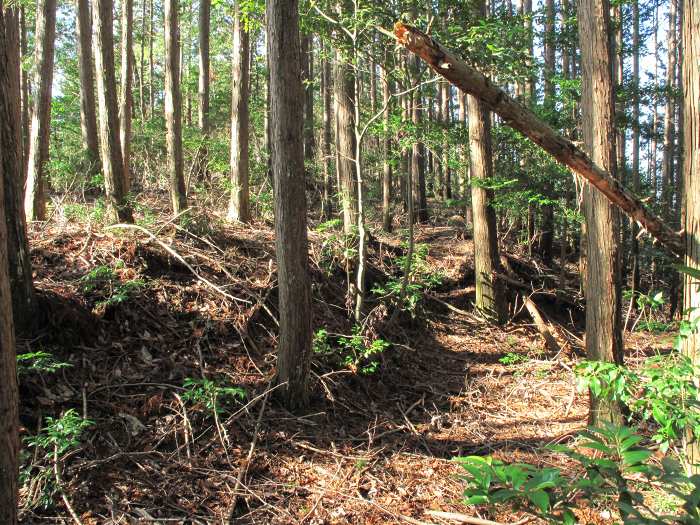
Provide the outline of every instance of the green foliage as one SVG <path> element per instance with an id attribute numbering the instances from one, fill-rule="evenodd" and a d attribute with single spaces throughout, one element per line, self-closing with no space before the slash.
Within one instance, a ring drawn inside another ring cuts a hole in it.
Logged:
<path id="1" fill-rule="evenodd" d="M 202 406 L 212 413 L 221 414 L 226 412 L 235 402 L 245 400 L 247 396 L 246 392 L 243 388 L 228 385 L 223 382 L 207 379 L 196 379 L 186 378 L 182 386 L 186 389 L 182 396 L 183 401 Z"/>
<path id="2" fill-rule="evenodd" d="M 574 447 L 557 445 L 549 448 L 575 461 L 582 473 L 573 478 L 566 477 L 559 468 L 541 468 L 525 463 L 507 464 L 489 457 L 471 457 L 455 458 L 465 471 L 464 479 L 466 483 L 464 503 L 470 505 L 486 504 L 491 505 L 507 503 L 519 510 L 524 510 L 549 522 L 571 525 L 577 522 L 574 509 L 585 502 L 598 503 L 606 500 L 614 503 L 625 524 L 650 524 L 659 525 L 669 523 L 700 524 L 698 505 L 700 501 L 700 476 L 686 477 L 678 463 L 666 457 L 658 468 L 651 460 L 652 451 L 639 445 L 644 439 L 630 428 L 608 425 L 602 428 L 591 428 L 581 433 Z M 645 503 L 644 492 L 658 488 L 682 501 L 682 512 L 672 515 L 661 515 Z"/>
<path id="3" fill-rule="evenodd" d="M 50 353 L 42 351 L 36 351 L 17 355 L 17 371 L 20 376 L 35 372 L 50 374 L 64 368 L 68 368 L 72 366 L 71 364 L 59 361 Z"/>
<path id="4" fill-rule="evenodd" d="M 360 326 L 355 326 L 350 336 L 338 336 L 334 345 L 326 329 L 319 329 L 314 335 L 313 350 L 316 355 L 336 360 L 339 365 L 346 367 L 355 373 L 359 373 L 363 375 L 370 375 L 377 372 L 380 364 L 377 358 L 392 345 L 383 339 L 370 339 L 362 335 Z"/>
<path id="5" fill-rule="evenodd" d="M 528 361 L 530 359 L 525 355 L 512 352 L 508 352 L 507 354 L 500 358 L 499 357 L 499 362 L 507 366 L 520 364 Z"/>
<path id="6" fill-rule="evenodd" d="M 80 279 L 82 293 L 97 295 L 102 298 L 95 303 L 99 306 L 110 306 L 122 303 L 127 301 L 146 286 L 146 282 L 140 279 L 133 279 L 123 282 L 120 279 L 117 273 L 111 268 L 105 265 L 101 265 L 94 268 L 87 274 Z"/>

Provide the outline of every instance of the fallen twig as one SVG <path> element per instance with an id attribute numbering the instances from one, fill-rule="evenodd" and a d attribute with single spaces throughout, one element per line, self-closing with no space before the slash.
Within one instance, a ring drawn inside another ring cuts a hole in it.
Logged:
<path id="1" fill-rule="evenodd" d="M 426 513 L 430 516 L 472 525 L 508 525 L 498 522 L 470 516 L 464 514 L 449 512 L 427 510 Z M 534 519 L 529 516 L 511 524 L 512 525 L 523 525 L 533 520 Z"/>

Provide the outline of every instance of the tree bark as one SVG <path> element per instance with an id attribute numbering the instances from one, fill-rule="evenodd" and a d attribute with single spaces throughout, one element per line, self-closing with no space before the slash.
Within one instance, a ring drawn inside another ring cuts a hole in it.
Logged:
<path id="1" fill-rule="evenodd" d="M 89 0 L 77 0 L 77 44 L 79 68 L 80 88 L 81 127 L 83 146 L 91 164 L 90 173 L 98 173 L 100 169 L 100 160 L 98 140 L 95 93 L 94 68 L 92 53 L 92 25 Z"/>
<path id="2" fill-rule="evenodd" d="M 662 207 L 667 210 L 667 218 L 673 218 L 674 176 L 673 162 L 674 156 L 675 126 L 674 116 L 675 112 L 675 97 L 674 93 L 676 74 L 677 32 L 676 28 L 677 22 L 677 12 L 678 0 L 671 0 L 669 11 L 668 44 L 668 58 L 665 95 L 666 99 L 664 121 L 664 142 L 662 176 Z"/>
<path id="3" fill-rule="evenodd" d="M 312 336 L 312 316 L 311 289 L 308 271 L 308 253 L 303 141 L 303 88 L 301 82 L 298 13 L 298 0 L 267 0 L 266 12 L 270 74 L 270 126 L 272 169 L 275 181 L 275 223 L 279 292 L 280 330 L 277 367 L 277 383 L 287 385 L 279 389 L 283 402 L 291 409 L 307 405 Z"/>
<path id="4" fill-rule="evenodd" d="M 555 74 L 555 56 L 556 52 L 555 15 L 554 0 L 546 0 L 545 7 L 545 24 L 544 47 L 545 66 L 544 75 L 544 106 L 550 117 L 554 119 L 555 103 L 555 95 L 553 79 Z M 553 257 L 554 223 L 554 209 L 552 204 L 548 203 L 542 205 L 541 233 L 539 247 L 543 262 L 547 265 L 551 264 Z M 552 200 L 553 187 L 550 181 L 544 180 L 543 189 L 545 198 Z"/>
<path id="5" fill-rule="evenodd" d="M 120 143 L 122 151 L 123 167 L 123 190 L 125 194 L 129 192 L 131 183 L 130 162 L 130 148 L 132 123 L 133 91 L 132 87 L 134 60 L 132 51 L 133 41 L 133 0 L 122 0 L 121 26 L 122 30 L 121 47 L 121 95 L 119 120 L 120 124 Z"/>
<path id="6" fill-rule="evenodd" d="M 313 78 L 313 37 L 308 34 L 304 34 L 301 39 L 301 65 L 302 79 L 304 90 L 304 147 L 305 157 L 308 162 L 312 162 L 315 154 L 314 118 L 313 105 L 314 101 Z"/>
<path id="7" fill-rule="evenodd" d="M 700 3 L 694 0 L 684 0 L 683 11 L 683 26 L 682 30 L 683 60 L 682 70 L 684 117 L 684 157 L 683 171 L 685 198 L 685 230 L 686 252 L 685 265 L 700 271 L 700 178 L 698 174 L 700 170 Z M 697 278 L 684 275 L 684 310 L 687 320 L 693 323 L 700 319 L 700 291 Z M 700 364 L 700 336 L 697 329 L 683 339 L 683 351 L 696 365 Z M 700 461 L 700 443 L 697 436 L 690 435 L 686 449 L 687 461 L 690 465 L 697 465 Z M 695 466 L 691 470 L 697 474 L 699 469 Z"/>
<path id="8" fill-rule="evenodd" d="M 472 177 L 475 182 L 471 185 L 475 270 L 476 298 L 476 308 L 488 319 L 499 324 L 505 322 L 507 313 L 503 285 L 496 276 L 500 269 L 495 211 L 491 203 L 494 193 L 482 184 L 493 176 L 493 158 L 491 132 L 491 120 L 487 107 L 471 94 L 468 98 L 469 118 L 470 164 Z"/>
<path id="9" fill-rule="evenodd" d="M 333 111 L 332 100 L 332 77 L 330 60 L 327 58 L 322 58 L 322 65 L 323 122 L 322 141 L 321 153 L 322 155 L 321 163 L 323 171 L 323 216 L 326 221 L 331 221 L 333 214 L 333 186 L 331 172 L 331 168 L 332 158 L 331 154 L 332 132 L 332 115 Z"/>
<path id="10" fill-rule="evenodd" d="M 227 217 L 229 221 L 250 222 L 249 173 L 249 68 L 249 35 L 245 28 L 238 2 L 235 8 L 232 65 L 232 104 L 230 165 L 231 173 L 231 193 Z"/>
<path id="11" fill-rule="evenodd" d="M 36 220 L 46 220 L 45 169 L 49 154 L 50 123 L 51 117 L 51 94 L 54 64 L 56 10 L 56 0 L 39 0 L 36 15 L 35 48 L 35 63 L 34 84 L 37 90 L 33 106 L 27 173 L 26 190 L 24 202 L 24 208 L 27 221 Z"/>
<path id="12" fill-rule="evenodd" d="M 206 138 L 209 128 L 209 101 L 210 83 L 209 79 L 210 69 L 210 22 L 211 0 L 200 0 L 199 9 L 199 67 L 198 90 L 199 109 L 198 116 L 198 125 L 201 132 Z"/>
<path id="13" fill-rule="evenodd" d="M 30 79 L 29 74 L 23 66 L 21 69 L 21 89 L 22 131 L 22 149 L 23 165 L 21 179 L 23 188 L 26 179 L 30 138 Z M 20 42 L 21 62 L 28 56 L 26 18 L 26 10 L 24 6 L 20 6 Z"/>
<path id="14" fill-rule="evenodd" d="M 519 131 L 534 142 L 560 162 L 585 179 L 609 200 L 629 215 L 664 246 L 671 256 L 683 256 L 685 249 L 680 234 L 674 231 L 659 218 L 646 208 L 642 202 L 626 189 L 612 176 L 569 140 L 559 134 L 535 116 L 533 112 L 515 101 L 504 91 L 491 83 L 486 77 L 462 61 L 431 38 L 413 27 L 399 23 L 395 30 L 397 39 L 408 49 L 417 54 L 435 71 L 446 78 L 459 89 L 480 99 L 488 109 L 499 115 L 507 125 Z"/>
<path id="15" fill-rule="evenodd" d="M 640 25 L 639 0 L 633 0 L 632 5 L 633 29 L 633 67 L 632 134 L 632 186 L 634 193 L 638 195 L 641 189 L 640 172 Z M 632 266 L 633 270 L 632 281 L 632 286 L 633 290 L 640 290 L 639 242 L 637 238 L 638 232 L 638 227 L 636 223 L 632 221 L 631 227 L 632 251 Z"/>
<path id="16" fill-rule="evenodd" d="M 586 352 L 589 359 L 622 364 L 623 357 L 620 275 L 619 232 L 620 223 L 618 210 L 599 193 L 587 185 L 583 191 L 583 203 L 587 237 L 587 273 L 584 293 L 586 300 Z M 613 176 L 617 173 L 615 139 L 614 86 L 610 65 L 611 54 L 610 43 L 610 11 L 608 0 L 581 0 L 579 4 L 579 31 L 582 48 L 582 113 L 585 146 L 595 163 Z M 606 421 L 621 422 L 620 408 L 614 403 L 599 399 L 591 394 L 590 407 L 590 424 L 597 426 Z"/>
<path id="17" fill-rule="evenodd" d="M 19 52 L 19 33 L 17 8 L 8 8 L 0 1 L 0 126 L 2 133 L 0 137 L 0 523 L 13 525 L 17 523 L 19 443 L 18 391 L 12 305 L 8 271 L 8 239 L 5 220 L 7 212 L 5 205 L 7 197 L 4 193 L 4 182 L 9 179 L 17 182 L 21 177 L 21 152 L 18 127 L 21 123 L 18 110 L 19 94 L 19 65 L 17 60 Z M 4 173 L 7 167 L 13 170 L 9 173 Z M 11 114 L 14 120 L 6 119 Z"/>
<path id="18" fill-rule="evenodd" d="M 155 98 L 155 86 L 154 80 L 155 76 L 154 71 L 154 55 L 153 51 L 154 31 L 154 4 L 153 0 L 150 0 L 149 5 L 149 26 L 148 37 L 149 59 L 149 112 L 148 110 L 149 119 L 152 119 L 154 114 Z"/>
<path id="19" fill-rule="evenodd" d="M 357 223 L 357 198 L 354 171 L 355 140 L 353 119 L 355 98 L 354 77 L 349 66 L 343 63 L 344 59 L 338 51 L 336 55 L 334 82 L 335 107 L 336 119 L 336 168 L 343 214 L 344 232 L 350 235 Z"/>
<path id="20" fill-rule="evenodd" d="M 451 170 L 449 164 L 449 129 L 451 125 L 451 87 L 448 81 L 441 82 L 442 98 L 442 123 L 444 127 L 443 133 L 442 154 L 441 162 L 443 171 L 443 178 L 442 197 L 444 201 L 452 198 Z"/>
<path id="21" fill-rule="evenodd" d="M 167 135 L 167 168 L 170 185 L 170 191 L 173 213 L 176 217 L 187 208 L 186 191 L 183 170 L 182 127 L 182 106 L 179 75 L 180 65 L 178 15 L 178 0 L 165 0 L 165 53 L 166 57 L 165 78 L 165 115 Z"/>
<path id="22" fill-rule="evenodd" d="M 20 334 L 29 334 L 33 327 L 35 308 L 31 263 L 22 198 L 23 194 L 23 163 L 20 94 L 20 51 L 19 12 L 18 8 L 12 7 L 4 10 L 4 34 L 0 35 L 4 40 L 4 51 L 0 46 L 0 79 L 4 102 L 0 101 L 0 169 L 2 175 L 4 190 L 4 221 L 6 225 L 6 244 L 0 243 L 3 252 L 6 246 L 9 279 L 12 302 L 12 308 L 16 320 L 15 327 Z"/>
<path id="23" fill-rule="evenodd" d="M 382 222 L 384 231 L 388 232 L 392 232 L 392 217 L 391 208 L 392 186 L 392 167 L 390 162 L 391 150 L 390 120 L 391 114 L 390 104 L 391 94 L 391 89 L 390 80 L 385 67 L 388 67 L 386 53 L 384 67 L 380 68 L 383 106 L 387 108 L 383 116 L 382 157 L 383 170 L 382 177 Z"/>
<path id="24" fill-rule="evenodd" d="M 102 164 L 102 171 L 105 181 L 105 190 L 109 220 L 123 222 L 132 222 L 131 210 L 125 198 L 122 150 L 120 143 L 120 127 L 119 123 L 114 60 L 113 11 L 113 0 L 95 0 L 93 15 L 95 60 L 99 113 L 99 130 Z"/>

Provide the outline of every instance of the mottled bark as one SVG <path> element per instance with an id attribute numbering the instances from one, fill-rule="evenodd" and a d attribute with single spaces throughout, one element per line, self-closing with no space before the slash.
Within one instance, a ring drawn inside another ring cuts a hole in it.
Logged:
<path id="1" fill-rule="evenodd" d="M 227 216 L 230 221 L 250 222 L 249 171 L 249 55 L 250 51 L 249 34 L 245 29 L 238 2 L 235 7 L 232 64 L 232 105 L 231 128 L 230 166 L 231 174 L 231 192 Z"/>
<path id="2" fill-rule="evenodd" d="M 123 185 L 124 177 L 124 168 L 119 133 L 120 133 L 114 60 L 113 13 L 113 0 L 95 0 L 93 11 L 95 62 L 99 115 L 99 132 L 103 175 L 105 182 L 105 194 L 110 221 L 132 222 L 131 210 L 126 199 Z"/>
<path id="3" fill-rule="evenodd" d="M 100 169 L 100 160 L 98 138 L 95 93 L 94 67 L 92 53 L 92 24 L 89 0 L 77 0 L 77 18 L 76 22 L 78 59 L 80 84 L 80 97 L 81 127 L 83 147 L 91 164 L 90 173 L 98 173 Z"/>
<path id="4" fill-rule="evenodd" d="M 334 68 L 334 99 L 336 119 L 336 166 L 343 217 L 344 230 L 346 234 L 351 233 L 357 224 L 357 197 L 354 165 L 355 151 L 355 140 L 353 119 L 355 98 L 355 92 L 354 76 L 350 67 L 343 62 L 344 59 L 338 51 Z"/>
<path id="5" fill-rule="evenodd" d="M 275 181 L 275 223 L 279 294 L 280 329 L 277 366 L 277 383 L 287 385 L 279 389 L 283 401 L 288 408 L 304 407 L 308 402 L 308 384 L 312 339 L 312 318 L 311 289 L 308 271 L 308 253 L 303 145 L 303 96 L 299 60 L 298 0 L 267 0 L 266 12 L 270 74 L 270 140 L 273 174 Z"/>
<path id="6" fill-rule="evenodd" d="M 122 151 L 123 167 L 123 193 L 128 193 L 131 185 L 130 160 L 130 151 L 132 120 L 133 96 L 132 82 L 133 78 L 134 59 L 132 51 L 133 39 L 133 0 L 122 0 L 121 27 L 122 31 L 121 46 L 121 94 L 119 118 L 120 126 L 120 143 Z"/>
<path id="7" fill-rule="evenodd" d="M 187 208 L 186 192 L 183 169 L 182 130 L 182 103 L 180 87 L 180 57 L 178 15 L 178 0 L 165 0 L 165 53 L 166 57 L 165 76 L 165 108 L 167 156 L 167 171 L 170 184 L 170 193 L 173 213 L 176 217 Z"/>
<path id="8" fill-rule="evenodd" d="M 588 185 L 584 187 L 583 204 L 587 238 L 587 273 L 584 293 L 586 300 L 586 352 L 589 359 L 621 364 L 623 360 L 619 236 L 620 223 L 618 210 L 602 195 Z M 615 177 L 617 172 L 615 138 L 614 87 L 611 66 L 609 2 L 605 0 L 579 0 L 579 30 L 583 68 L 582 79 L 582 114 L 585 146 L 594 163 Z M 606 421 L 620 422 L 621 415 L 619 407 L 614 403 L 591 396 L 590 423 L 597 426 Z"/>
<path id="9" fill-rule="evenodd" d="M 36 13 L 34 85 L 37 91 L 32 109 L 30 139 L 24 207 L 27 220 L 46 220 L 46 175 L 45 170 L 49 154 L 49 147 L 51 112 L 51 95 L 54 65 L 55 32 L 56 16 L 56 0 L 39 0 Z"/>

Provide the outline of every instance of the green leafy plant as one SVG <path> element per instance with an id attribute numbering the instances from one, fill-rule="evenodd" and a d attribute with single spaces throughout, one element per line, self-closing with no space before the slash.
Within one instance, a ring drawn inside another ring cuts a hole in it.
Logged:
<path id="1" fill-rule="evenodd" d="M 127 301 L 137 292 L 146 286 L 146 281 L 139 279 L 133 279 L 122 282 L 116 272 L 108 266 L 102 265 L 94 268 L 87 274 L 80 279 L 81 289 L 84 293 L 97 295 L 103 297 L 95 303 L 99 306 L 109 306 L 118 304 Z"/>
<path id="2" fill-rule="evenodd" d="M 513 352 L 509 352 L 501 358 L 499 358 L 499 362 L 507 366 L 520 364 L 521 363 L 526 362 L 530 359 L 527 356 Z"/>
<path id="3" fill-rule="evenodd" d="M 61 369 L 73 366 L 68 363 L 59 361 L 50 353 L 42 351 L 17 354 L 17 369 L 20 376 L 33 372 L 42 373 L 54 373 Z"/>
<path id="4" fill-rule="evenodd" d="M 182 386 L 187 390 L 182 395 L 183 401 L 189 402 L 195 405 L 201 405 L 209 411 L 218 415 L 224 413 L 234 402 L 244 400 L 247 396 L 246 392 L 243 388 L 227 385 L 224 383 L 209 379 L 198 379 L 186 378 Z"/>
<path id="5" fill-rule="evenodd" d="M 340 337 L 338 341 L 343 351 L 343 363 L 353 371 L 367 375 L 375 373 L 379 368 L 379 362 L 375 359 L 392 345 L 383 339 L 376 339 L 369 341 L 361 333 L 361 327 L 355 325 L 351 337 Z"/>
<path id="6" fill-rule="evenodd" d="M 523 510 L 549 522 L 573 525 L 577 520 L 573 510 L 586 502 L 595 503 L 607 500 L 614 504 L 624 523 L 658 525 L 667 523 L 700 524 L 700 476 L 685 476 L 679 463 L 666 457 L 659 467 L 651 462 L 652 451 L 639 445 L 643 438 L 632 429 L 622 426 L 607 425 L 602 428 L 591 428 L 581 433 L 574 446 L 554 446 L 549 448 L 577 462 L 577 475 L 572 478 L 565 476 L 559 468 L 541 468 L 525 463 L 508 464 L 489 457 L 464 457 L 454 459 L 464 468 L 466 485 L 464 503 L 468 505 L 494 505 L 507 503 L 519 510 Z M 666 493 L 678 498 L 682 503 L 682 512 L 672 515 L 663 515 L 646 504 L 644 491 L 658 490 L 659 486 Z"/>

